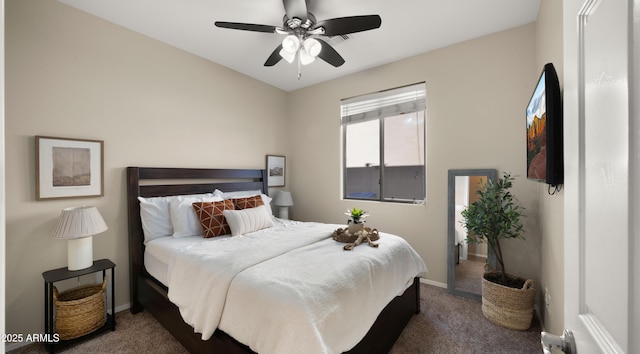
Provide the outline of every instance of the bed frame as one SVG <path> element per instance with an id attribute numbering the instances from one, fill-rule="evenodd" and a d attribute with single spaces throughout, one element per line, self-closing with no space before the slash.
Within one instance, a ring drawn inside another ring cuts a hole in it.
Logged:
<path id="1" fill-rule="evenodd" d="M 166 287 L 146 272 L 144 265 L 144 238 L 141 223 L 138 196 L 147 197 L 207 193 L 217 189 L 227 192 L 243 190 L 261 190 L 266 193 L 268 189 L 266 170 L 252 169 L 204 169 L 127 167 L 127 193 L 130 269 L 130 311 L 135 314 L 145 309 L 151 314 L 191 353 L 254 353 L 251 349 L 218 329 L 209 340 L 203 341 L 198 333 L 189 325 L 184 322 L 177 307 L 168 299 Z M 412 316 L 420 312 L 419 278 L 415 277 L 410 287 L 386 306 L 361 342 L 347 353 L 387 353 L 391 348 Z"/>

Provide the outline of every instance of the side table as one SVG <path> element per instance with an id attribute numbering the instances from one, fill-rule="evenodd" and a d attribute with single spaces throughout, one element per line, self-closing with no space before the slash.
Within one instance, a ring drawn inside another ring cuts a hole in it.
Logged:
<path id="1" fill-rule="evenodd" d="M 66 267 L 56 269 L 47 271 L 42 274 L 45 282 L 45 333 L 49 339 L 54 338 L 53 334 L 55 329 L 54 316 L 53 291 L 54 283 L 60 281 L 102 271 L 103 281 L 107 270 L 111 269 L 111 314 L 107 314 L 105 325 L 95 331 L 81 337 L 70 340 L 61 340 L 57 342 L 52 341 L 45 344 L 50 353 L 54 353 L 56 347 L 77 342 L 88 337 L 101 333 L 109 329 L 115 330 L 115 277 L 114 269 L 116 265 L 110 259 L 101 259 L 94 262 L 92 266 L 81 270 L 71 271 Z"/>

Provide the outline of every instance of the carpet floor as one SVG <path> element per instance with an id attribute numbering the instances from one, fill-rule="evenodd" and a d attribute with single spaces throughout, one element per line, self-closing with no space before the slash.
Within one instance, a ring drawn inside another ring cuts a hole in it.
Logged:
<path id="1" fill-rule="evenodd" d="M 413 317 L 389 354 L 424 353 L 468 354 L 475 353 L 541 353 L 540 336 L 540 326 L 534 321 L 530 329 L 526 331 L 510 330 L 491 324 L 482 314 L 480 302 L 452 295 L 444 289 L 421 283 L 421 313 Z M 89 340 L 63 349 L 58 352 L 67 354 L 104 353 L 152 353 L 156 354 L 167 353 L 188 353 L 147 311 L 134 315 L 127 310 L 116 314 L 116 330 L 103 333 Z M 46 353 L 44 345 L 36 343 L 8 352 L 14 354 L 32 353 L 36 354 Z M 304 353 L 304 349 L 300 348 L 300 353 Z"/>
<path id="2" fill-rule="evenodd" d="M 484 272 L 484 267 L 485 263 L 483 262 L 468 260 L 460 260 L 454 269 L 455 275 L 455 288 L 459 290 L 480 294 L 482 290 L 482 279 Z"/>

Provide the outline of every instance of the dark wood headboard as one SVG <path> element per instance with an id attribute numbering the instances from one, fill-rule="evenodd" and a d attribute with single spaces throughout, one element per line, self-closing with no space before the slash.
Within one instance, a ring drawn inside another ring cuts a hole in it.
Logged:
<path id="1" fill-rule="evenodd" d="M 137 311 L 141 310 L 138 300 L 138 278 L 146 276 L 144 268 L 144 238 L 140 216 L 140 205 L 137 197 L 148 197 L 191 194 L 210 193 L 217 189 L 226 192 L 244 190 L 261 190 L 267 195 L 267 179 L 266 170 L 260 169 L 214 169 L 192 168 L 165 168 L 127 167 L 127 197 L 130 267 L 130 296 L 132 311 Z"/>

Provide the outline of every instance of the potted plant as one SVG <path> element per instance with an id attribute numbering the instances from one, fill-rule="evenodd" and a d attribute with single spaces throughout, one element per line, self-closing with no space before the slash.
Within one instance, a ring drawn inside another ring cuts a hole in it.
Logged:
<path id="1" fill-rule="evenodd" d="M 534 282 L 529 279 L 507 273 L 505 269 L 504 259 L 500 241 L 504 239 L 524 238 L 523 233 L 523 226 L 519 218 L 524 216 L 523 209 L 516 201 L 510 191 L 514 178 L 506 172 L 496 181 L 488 180 L 486 184 L 477 190 L 478 199 L 461 212 L 463 218 L 462 223 L 467 230 L 469 235 L 467 239 L 468 244 L 486 243 L 495 255 L 497 262 L 497 269 L 485 271 L 482 281 L 482 310 L 485 317 L 494 323 L 510 329 L 526 330 L 530 327 L 536 290 Z"/>
<path id="2" fill-rule="evenodd" d="M 349 233 L 353 234 L 364 229 L 364 219 L 369 215 L 362 209 L 354 208 L 349 210 L 344 214 L 347 215 L 351 218 L 348 221 L 348 229 Z"/>

